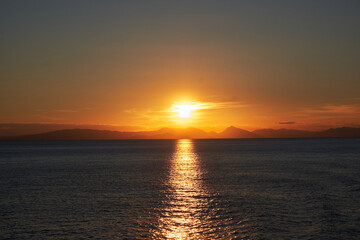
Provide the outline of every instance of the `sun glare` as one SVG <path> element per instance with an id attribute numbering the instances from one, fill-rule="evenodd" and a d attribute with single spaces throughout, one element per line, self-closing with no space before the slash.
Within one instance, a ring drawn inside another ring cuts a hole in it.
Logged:
<path id="1" fill-rule="evenodd" d="M 192 104 L 182 104 L 178 105 L 174 105 L 175 110 L 172 111 L 179 113 L 176 115 L 181 118 L 190 118 L 191 116 L 192 111 L 198 109 L 198 105 Z"/>

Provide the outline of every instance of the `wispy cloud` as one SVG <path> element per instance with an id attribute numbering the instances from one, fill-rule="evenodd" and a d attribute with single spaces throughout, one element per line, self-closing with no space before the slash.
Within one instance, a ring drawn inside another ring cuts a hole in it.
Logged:
<path id="1" fill-rule="evenodd" d="M 360 104 L 349 104 L 337 105 L 331 104 L 327 104 L 325 105 L 307 108 L 304 108 L 299 111 L 299 113 L 308 114 L 314 114 L 331 115 L 335 115 L 354 114 L 360 114 Z"/>
<path id="2" fill-rule="evenodd" d="M 289 121 L 287 122 L 280 122 L 277 124 L 282 124 L 287 125 L 296 124 L 296 122 Z"/>
<path id="3" fill-rule="evenodd" d="M 210 110 L 229 109 L 242 108 L 251 106 L 252 105 L 242 103 L 240 102 L 231 101 L 215 102 L 207 102 L 193 101 L 189 101 L 191 102 L 186 102 L 186 104 L 196 105 L 198 110 Z M 176 102 L 172 107 L 172 109 L 174 105 L 178 105 L 177 104 Z"/>
<path id="4" fill-rule="evenodd" d="M 195 111 L 199 113 L 194 115 L 191 119 L 196 120 L 203 118 L 203 114 L 207 114 L 211 111 L 214 111 L 224 109 L 234 109 L 249 107 L 252 105 L 234 101 L 212 102 L 208 101 L 209 102 L 193 101 L 187 101 L 185 102 L 176 102 L 172 105 L 167 108 L 155 110 L 153 109 L 141 109 L 131 108 L 124 111 L 135 120 L 140 122 L 149 121 L 153 124 L 168 125 L 170 119 L 176 119 L 175 116 L 177 116 L 176 110 L 176 106 L 184 104 L 192 105 L 196 105 Z"/>
<path id="5" fill-rule="evenodd" d="M 314 106 L 310 107 L 306 107 L 292 113 L 292 117 L 296 118 L 298 120 L 297 127 L 306 126 L 313 129 L 323 129 L 331 127 L 338 127 L 345 126 L 356 125 L 360 124 L 360 104 L 356 103 L 351 104 L 327 104 Z"/>
<path id="6" fill-rule="evenodd" d="M 166 116 L 173 113 L 175 106 L 183 104 L 196 105 L 198 111 L 199 110 L 211 110 L 228 109 L 232 109 L 250 107 L 251 105 L 238 102 L 231 101 L 227 102 L 212 102 L 190 101 L 186 101 L 188 102 L 174 103 L 173 105 L 166 109 L 158 110 L 153 110 L 149 109 L 141 111 L 141 110 L 135 108 L 127 109 L 125 111 L 126 113 L 131 114 L 138 114 L 142 113 L 142 115 L 151 114 L 155 114 L 161 116 Z"/>

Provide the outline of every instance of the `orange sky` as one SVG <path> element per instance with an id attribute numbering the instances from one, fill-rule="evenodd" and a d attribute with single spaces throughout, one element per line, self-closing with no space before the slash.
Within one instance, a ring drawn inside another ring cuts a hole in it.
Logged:
<path id="1" fill-rule="evenodd" d="M 122 1 L 50 3 L 46 1 L 35 3 L 3 1 L 0 5 L 0 28 L 2 32 L 0 64 L 0 123 L 52 123 L 105 124 L 127 126 L 134 126 L 139 129 L 154 129 L 162 127 L 186 127 L 190 126 L 219 131 L 230 125 L 250 130 L 258 128 L 278 128 L 319 129 L 341 126 L 360 126 L 360 45 L 360 31 L 358 25 L 360 21 L 360 4 L 356 1 L 318 1 L 302 1 L 290 3 L 286 1 L 259 1 L 223 2 L 213 1 L 199 2 L 185 1 L 181 3 L 163 1 L 147 2 Z M 197 102 L 207 107 L 193 111 L 192 117 L 182 121 L 170 110 L 174 103 Z"/>

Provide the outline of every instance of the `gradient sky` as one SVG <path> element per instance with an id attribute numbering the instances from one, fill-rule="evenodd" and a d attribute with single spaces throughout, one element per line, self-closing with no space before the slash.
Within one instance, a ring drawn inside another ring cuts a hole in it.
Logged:
<path id="1" fill-rule="evenodd" d="M 0 4 L 0 123 L 51 123 L 106 124 L 138 127 L 142 129 L 154 129 L 165 126 L 175 127 L 192 126 L 210 130 L 218 130 L 231 125 L 251 130 L 257 128 L 282 128 L 315 129 L 339 126 L 360 126 L 360 1 L 355 0 L 341 1 L 256 1 L 34 1 L 2 0 Z M 181 122 L 169 112 L 173 104 L 188 101 L 201 103 L 207 107 L 194 112 L 193 118 Z"/>

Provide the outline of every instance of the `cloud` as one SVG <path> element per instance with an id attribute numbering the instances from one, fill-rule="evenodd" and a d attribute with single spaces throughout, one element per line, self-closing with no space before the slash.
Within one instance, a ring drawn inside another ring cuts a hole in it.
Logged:
<path id="1" fill-rule="evenodd" d="M 192 105 L 196 105 L 196 110 L 193 112 L 197 112 L 198 114 L 195 113 L 188 121 L 198 121 L 201 119 L 203 119 L 205 114 L 209 114 L 210 111 L 213 111 L 225 109 L 233 109 L 249 107 L 250 105 L 239 102 L 231 101 L 223 101 L 215 102 L 206 101 L 208 102 L 194 101 L 185 101 L 183 102 L 175 102 L 167 108 L 159 109 L 140 109 L 132 108 L 124 110 L 125 113 L 135 121 L 136 121 L 138 125 L 145 122 L 149 123 L 151 125 L 168 125 L 168 124 L 178 120 L 177 116 L 176 107 L 178 105 L 187 104 Z"/>
<path id="2" fill-rule="evenodd" d="M 210 102 L 192 101 L 188 101 L 190 102 L 186 102 L 186 104 L 196 105 L 198 110 L 210 110 L 229 109 L 242 108 L 252 106 L 250 105 L 238 102 L 232 101 L 214 102 Z M 176 105 L 181 104 L 185 104 L 183 103 L 175 103 L 172 107 L 172 108 Z"/>
<path id="3" fill-rule="evenodd" d="M 289 124 L 296 124 L 296 122 L 289 121 L 287 122 L 280 122 L 277 124 L 286 124 L 284 125 Z"/>
<path id="4" fill-rule="evenodd" d="M 152 116 L 156 115 L 159 116 L 165 116 L 172 115 L 177 105 L 186 104 L 192 105 L 196 105 L 197 106 L 196 110 L 209 110 L 230 109 L 234 109 L 239 108 L 250 107 L 251 105 L 238 102 L 231 101 L 227 102 L 210 102 L 192 101 L 188 101 L 186 102 L 177 102 L 173 104 L 173 105 L 166 109 L 158 110 L 153 110 L 149 109 L 141 111 L 141 110 L 135 108 L 129 109 L 125 109 L 127 110 L 123 111 L 129 114 L 140 115 L 144 115 L 151 114 Z"/>
<path id="5" fill-rule="evenodd" d="M 326 104 L 303 108 L 297 111 L 293 112 L 292 117 L 297 120 L 297 127 L 303 127 L 314 129 L 323 129 L 332 127 L 336 127 L 347 126 L 353 124 L 360 124 L 360 104 L 356 103 L 351 104 Z"/>
<path id="6" fill-rule="evenodd" d="M 297 113 L 304 114 L 311 114 L 330 115 L 345 115 L 360 114 L 360 104 L 349 104 L 337 105 L 331 104 L 327 104 L 325 105 L 308 108 L 304 108 L 302 109 Z"/>

